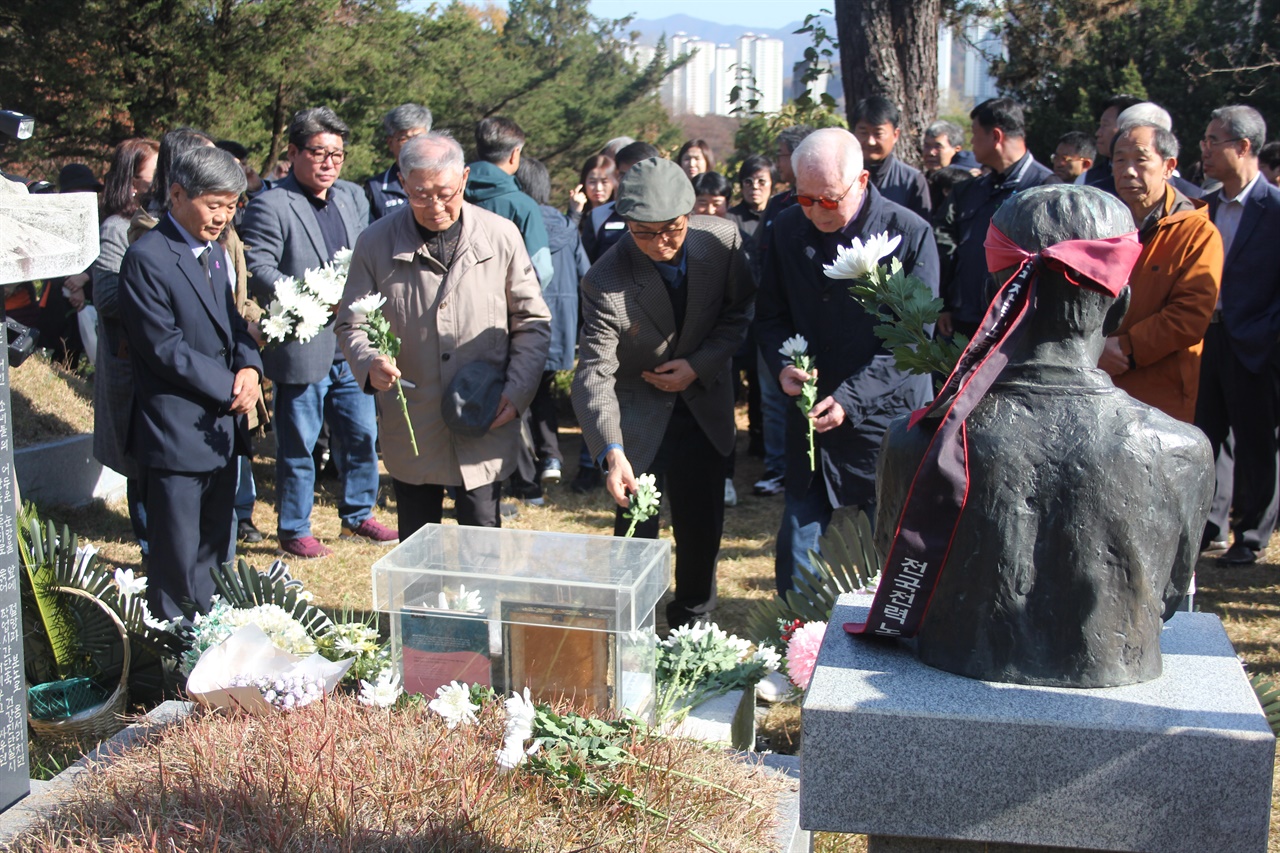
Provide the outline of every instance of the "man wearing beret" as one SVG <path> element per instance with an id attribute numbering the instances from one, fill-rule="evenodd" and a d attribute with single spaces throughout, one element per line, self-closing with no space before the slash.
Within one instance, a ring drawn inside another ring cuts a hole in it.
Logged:
<path id="1" fill-rule="evenodd" d="M 736 225 L 720 218 L 690 215 L 696 201 L 693 188 L 681 167 L 668 160 L 653 158 L 636 163 L 622 180 L 616 210 L 627 222 L 628 233 L 589 270 L 581 285 L 583 324 L 572 401 L 590 451 L 607 472 L 606 488 L 618 505 L 615 536 L 627 529 L 622 513 L 641 473 L 654 474 L 664 503 L 669 503 L 676 546 L 675 599 L 667 605 L 667 622 L 673 628 L 696 621 L 715 606 L 715 567 L 723 525 L 723 490 L 727 461 L 735 442 L 734 391 L 730 373 L 731 358 L 744 341 L 751 318 L 754 287 Z M 657 516 L 638 526 L 637 536 L 657 538 Z"/>

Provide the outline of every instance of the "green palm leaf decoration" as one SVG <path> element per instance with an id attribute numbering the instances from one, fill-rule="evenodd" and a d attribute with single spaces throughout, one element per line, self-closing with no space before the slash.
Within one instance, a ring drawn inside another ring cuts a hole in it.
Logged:
<path id="1" fill-rule="evenodd" d="M 1249 681 L 1257 696 L 1269 724 L 1276 735 L 1280 737 L 1280 690 L 1275 683 L 1261 674 L 1256 673 L 1251 675 Z"/>
<path id="2" fill-rule="evenodd" d="M 333 622 L 323 611 L 311 604 L 302 583 L 291 576 L 285 563 L 279 560 L 274 561 L 265 572 L 254 569 L 242 558 L 237 563 L 230 561 L 210 571 L 221 599 L 236 608 L 250 608 L 263 604 L 275 604 L 288 612 L 315 638 L 332 630 Z"/>
<path id="3" fill-rule="evenodd" d="M 41 681 L 46 676 L 59 679 L 69 677 L 75 668 L 79 645 L 68 601 L 56 592 L 57 581 L 55 565 L 58 550 L 57 539 L 52 523 L 44 530 L 32 504 L 26 502 L 18 513 L 18 548 L 23 569 L 22 602 L 26 617 L 33 630 L 28 631 L 25 655 L 32 673 Z"/>
<path id="4" fill-rule="evenodd" d="M 767 643 L 781 648 L 778 626 L 795 620 L 808 621 L 827 621 L 839 595 L 864 589 L 879 572 L 882 561 L 874 546 L 871 524 L 865 513 L 860 512 L 855 516 L 837 513 L 819 541 L 820 554 L 809 551 L 810 566 L 797 565 L 793 578 L 793 588 L 785 594 L 758 603 L 749 615 L 746 632 L 749 639 L 757 643 Z"/>

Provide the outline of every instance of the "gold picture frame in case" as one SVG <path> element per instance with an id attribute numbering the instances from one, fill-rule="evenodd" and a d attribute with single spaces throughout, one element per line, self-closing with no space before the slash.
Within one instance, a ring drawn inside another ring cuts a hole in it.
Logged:
<path id="1" fill-rule="evenodd" d="M 564 605 L 502 602 L 502 614 L 504 667 L 508 690 L 518 692 L 527 686 L 534 702 L 555 702 L 566 700 L 585 711 L 604 711 L 612 707 L 616 684 L 616 639 L 614 614 L 608 611 Z"/>

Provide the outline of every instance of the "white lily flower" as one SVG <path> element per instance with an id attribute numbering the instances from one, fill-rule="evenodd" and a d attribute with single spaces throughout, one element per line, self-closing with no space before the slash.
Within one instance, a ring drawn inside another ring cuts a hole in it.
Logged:
<path id="1" fill-rule="evenodd" d="M 794 361 L 796 356 L 808 354 L 808 341 L 801 335 L 797 334 L 785 341 L 779 349 L 779 353 L 788 359 Z"/>
<path id="2" fill-rule="evenodd" d="M 145 593 L 147 586 L 147 579 L 143 576 L 135 576 L 133 569 L 122 569 L 116 568 L 114 575 L 114 579 L 122 597 L 127 598 Z"/>
<path id="3" fill-rule="evenodd" d="M 455 681 L 448 685 L 443 685 L 437 688 L 437 697 L 428 703 L 428 708 L 444 718 L 448 729 L 452 730 L 462 723 L 475 723 L 477 719 L 474 712 L 480 707 L 470 701 L 470 688 Z"/>
<path id="4" fill-rule="evenodd" d="M 867 239 L 865 243 L 859 238 L 855 238 L 849 248 L 841 247 L 834 262 L 824 267 L 825 276 L 834 279 L 863 279 L 876 268 L 880 259 L 892 253 L 902 240 L 901 234 L 890 238 L 886 231 Z"/>
<path id="5" fill-rule="evenodd" d="M 400 683 L 400 677 L 389 668 L 382 669 L 373 685 L 367 681 L 361 680 L 361 689 L 357 700 L 362 704 L 370 707 L 387 708 L 395 704 L 403 692 Z"/>
<path id="6" fill-rule="evenodd" d="M 369 315 L 378 310 L 386 303 L 386 297 L 380 294 L 372 293 L 351 303 L 350 309 L 360 322 Z"/>

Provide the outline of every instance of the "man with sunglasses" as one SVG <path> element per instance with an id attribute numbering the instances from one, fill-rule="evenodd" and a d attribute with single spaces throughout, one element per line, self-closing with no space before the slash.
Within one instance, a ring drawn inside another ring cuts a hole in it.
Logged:
<path id="1" fill-rule="evenodd" d="M 581 282 L 582 327 L 579 358 L 571 398 L 589 450 L 607 472 L 605 487 L 617 503 L 615 535 L 622 535 L 629 523 L 622 516 L 641 473 L 655 474 L 663 503 L 669 505 L 677 549 L 674 599 L 667 607 L 667 624 L 673 628 L 690 623 L 712 611 L 716 602 L 715 569 L 723 525 L 725 468 L 735 440 L 734 391 L 730 373 L 731 359 L 746 338 L 755 289 L 736 224 L 722 218 L 689 215 L 697 199 L 686 173 L 672 161 L 652 157 L 634 164 L 621 181 L 616 210 L 626 221 L 629 233 L 593 266 Z M 659 519 L 655 516 L 637 527 L 638 537 L 657 538 Z"/>
<path id="2" fill-rule="evenodd" d="M 328 419 L 342 482 L 339 509 L 343 539 L 360 539 L 389 546 L 398 540 L 397 532 L 380 524 L 373 516 L 379 481 L 375 400 L 357 384 L 337 342 L 331 322 L 309 341 L 268 346 L 262 354 L 266 376 L 275 383 L 274 418 L 277 446 L 278 537 L 280 553 L 299 560 L 326 557 L 333 552 L 313 536 L 311 526 L 316 470 L 313 452 L 323 424 Z M 252 293 L 264 308 L 274 300 L 276 281 L 287 276 L 302 281 L 307 270 L 322 267 L 342 248 L 352 248 L 369 221 L 369 205 L 360 186 L 340 179 L 349 128 L 330 108 L 320 107 L 298 111 L 288 131 L 291 174 L 251 201 L 246 210 L 242 232 Z"/>
<path id="3" fill-rule="evenodd" d="M 756 331 L 765 361 L 787 395 L 796 398 L 809 375 L 785 362 L 779 350 L 785 341 L 798 334 L 804 337 L 817 366 L 818 401 L 809 415 L 816 429 L 816 470 L 811 470 L 808 455 L 808 426 L 798 407 L 788 406 L 785 507 L 776 547 L 775 570 L 778 591 L 790 590 L 795 566 L 808 563 L 808 551 L 819 552 L 818 541 L 837 508 L 863 509 L 874 518 L 876 461 L 883 434 L 894 417 L 923 406 L 931 397 L 930 378 L 901 372 L 872 330 L 880 321 L 864 311 L 846 292 L 851 282 L 826 278 L 822 267 L 833 262 L 839 249 L 884 233 L 901 239 L 891 256 L 899 258 L 906 272 L 922 279 L 937 294 L 939 257 L 928 223 L 910 210 L 883 197 L 869 181 L 858 140 L 846 130 L 831 128 L 815 131 L 800 144 L 792 155 L 797 205 L 782 212 L 774 224 L 756 305 Z"/>

